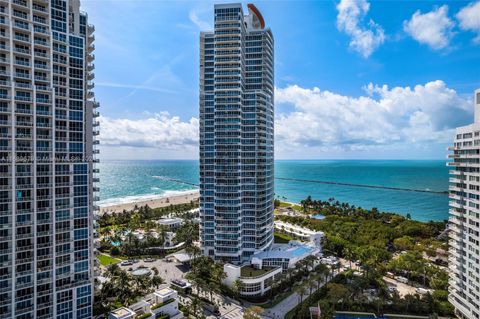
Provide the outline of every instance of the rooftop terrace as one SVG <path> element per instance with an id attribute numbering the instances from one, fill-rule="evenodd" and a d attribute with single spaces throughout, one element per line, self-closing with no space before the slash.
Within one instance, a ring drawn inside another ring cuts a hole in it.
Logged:
<path id="1" fill-rule="evenodd" d="M 241 277 L 247 278 L 258 277 L 266 274 L 276 269 L 277 268 L 271 267 L 262 267 L 262 269 L 258 269 L 253 267 L 249 265 L 245 266 L 242 266 L 241 269 Z"/>

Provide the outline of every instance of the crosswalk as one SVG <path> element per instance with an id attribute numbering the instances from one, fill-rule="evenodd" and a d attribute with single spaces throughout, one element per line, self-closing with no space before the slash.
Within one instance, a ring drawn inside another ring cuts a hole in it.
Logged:
<path id="1" fill-rule="evenodd" d="M 243 309 L 241 308 L 236 308 L 224 314 L 219 318 L 226 319 L 242 319 L 243 317 Z"/>

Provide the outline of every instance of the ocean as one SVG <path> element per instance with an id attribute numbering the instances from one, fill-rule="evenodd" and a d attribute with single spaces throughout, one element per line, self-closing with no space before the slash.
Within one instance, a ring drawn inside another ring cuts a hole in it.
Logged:
<path id="1" fill-rule="evenodd" d="M 403 215 L 410 214 L 412 218 L 421 221 L 448 219 L 448 197 L 445 193 L 448 189 L 448 169 L 444 161 L 380 160 L 277 160 L 275 164 L 275 195 L 283 200 L 298 202 L 309 195 L 316 199 L 326 200 L 332 197 L 338 200 L 366 208 L 377 208 L 382 211 L 395 212 Z M 164 160 L 160 161 L 105 161 L 99 164 L 100 172 L 100 204 L 122 203 L 162 195 L 167 196 L 196 189 L 195 186 L 174 181 L 172 179 L 194 184 L 199 183 L 199 172 L 198 161 Z M 434 192 L 418 192 L 377 188 L 366 188 L 347 185 L 324 184 L 294 180 L 286 180 L 282 178 L 378 186 L 429 191 Z"/>

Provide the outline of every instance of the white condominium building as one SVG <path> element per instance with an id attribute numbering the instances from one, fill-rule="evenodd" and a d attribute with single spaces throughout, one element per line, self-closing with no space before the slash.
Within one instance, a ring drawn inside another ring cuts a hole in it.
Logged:
<path id="1" fill-rule="evenodd" d="M 93 288 L 93 204 L 96 199 L 94 183 L 96 144 L 94 138 L 98 133 L 93 89 L 93 55 L 94 27 L 88 24 L 87 14 L 81 11 L 79 0 L 0 0 L 0 318 L 28 319 L 69 318 L 92 318 Z"/>
<path id="2" fill-rule="evenodd" d="M 274 183 L 273 179 L 274 81 L 274 66 L 273 62 L 274 44 L 272 33 L 265 25 L 263 17 L 254 5 L 248 4 L 248 15 L 243 12 L 242 4 L 217 4 L 214 8 L 214 32 L 201 32 L 200 39 L 200 197 L 201 241 L 203 253 L 215 259 L 236 264 L 241 264 L 250 260 L 251 255 L 257 251 L 269 249 L 273 242 L 273 219 Z"/>
<path id="3" fill-rule="evenodd" d="M 448 156 L 453 160 L 448 164 L 452 169 L 450 173 L 450 207 L 449 228 L 450 239 L 449 262 L 450 276 L 449 299 L 455 308 L 455 313 L 459 318 L 472 319 L 480 319 L 480 90 L 476 90 L 474 98 L 475 108 L 475 122 L 470 125 L 457 128 L 453 146 L 448 149 L 454 152 Z"/>

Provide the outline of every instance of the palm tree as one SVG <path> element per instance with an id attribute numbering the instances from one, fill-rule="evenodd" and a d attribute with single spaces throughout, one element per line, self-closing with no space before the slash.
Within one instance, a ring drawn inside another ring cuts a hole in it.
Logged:
<path id="1" fill-rule="evenodd" d="M 218 284 L 221 284 L 224 278 L 225 280 L 226 276 L 226 273 L 225 273 L 222 265 L 218 263 L 214 263 L 213 265 L 213 269 L 211 269 L 211 276 L 212 280 Z"/>
<path id="2" fill-rule="evenodd" d="M 237 299 L 239 299 L 240 294 L 244 287 L 244 283 L 241 280 L 237 279 L 233 282 L 232 289 L 235 294 Z"/>
<path id="3" fill-rule="evenodd" d="M 306 264 L 311 268 L 309 269 L 313 269 L 314 268 L 314 264 L 318 261 L 318 257 L 313 255 L 310 255 L 308 256 L 304 259 Z"/>
<path id="4" fill-rule="evenodd" d="M 154 275 L 151 279 L 151 285 L 155 287 L 156 288 L 158 288 L 162 283 L 163 285 L 164 281 L 160 276 L 156 275 Z"/>
<path id="5" fill-rule="evenodd" d="M 307 291 L 305 287 L 303 286 L 305 285 L 300 284 L 296 286 L 295 291 L 299 296 L 300 300 L 300 304 L 301 303 L 303 302 L 303 298 L 305 295 Z"/>
<path id="6" fill-rule="evenodd" d="M 191 304 L 194 316 L 196 319 L 197 313 L 198 306 L 199 307 L 201 307 L 202 303 L 200 299 L 195 295 L 193 295 L 191 299 Z"/>
<path id="7" fill-rule="evenodd" d="M 345 247 L 343 250 L 343 254 L 346 259 L 348 260 L 350 265 L 350 269 L 352 269 L 352 261 L 355 257 L 354 258 L 354 253 L 352 249 L 349 247 Z"/>
<path id="8" fill-rule="evenodd" d="M 246 310 L 243 318 L 246 319 L 260 319 L 261 317 L 261 313 L 263 313 L 263 308 L 262 308 L 258 306 L 251 306 Z"/>
<path id="9" fill-rule="evenodd" d="M 321 274 L 315 274 L 314 278 L 312 279 L 316 282 L 317 286 L 317 290 L 321 289 L 320 288 L 320 286 L 324 280 L 323 279 L 323 275 Z"/>
<path id="10" fill-rule="evenodd" d="M 312 293 L 312 290 L 316 288 L 316 286 L 317 286 L 315 281 L 312 279 L 311 279 L 307 281 L 307 285 L 309 289 L 309 295 L 313 294 Z"/>
<path id="11" fill-rule="evenodd" d="M 190 255 L 192 260 L 196 258 L 201 252 L 200 248 L 198 246 L 194 245 L 187 245 L 187 243 L 186 241 L 185 252 L 189 255 Z"/>

